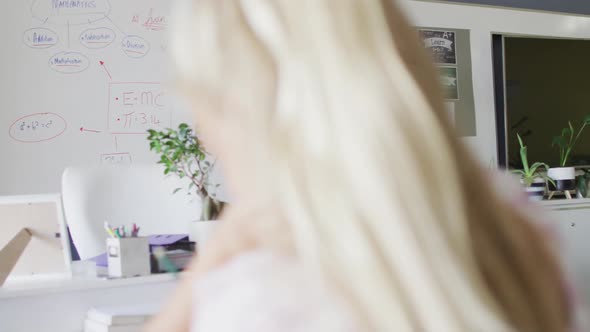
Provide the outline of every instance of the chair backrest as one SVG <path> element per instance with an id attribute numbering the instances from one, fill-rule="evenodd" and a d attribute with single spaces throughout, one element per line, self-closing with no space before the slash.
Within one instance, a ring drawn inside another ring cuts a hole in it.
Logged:
<path id="1" fill-rule="evenodd" d="M 72 167 L 65 170 L 62 179 L 62 196 L 66 221 L 69 227 L 73 242 L 77 249 L 81 259 L 86 259 L 105 253 L 105 240 L 108 236 L 104 228 L 104 222 L 108 221 L 114 228 L 124 225 L 127 229 L 135 222 L 140 229 L 140 235 L 163 234 L 189 234 L 189 222 L 199 218 L 201 206 L 199 198 L 195 195 L 187 195 L 188 179 L 181 180 L 174 175 L 164 176 L 161 165 L 146 165 L 144 166 L 110 166 L 88 167 Z M 177 193 L 172 192 L 177 188 L 184 188 Z"/>

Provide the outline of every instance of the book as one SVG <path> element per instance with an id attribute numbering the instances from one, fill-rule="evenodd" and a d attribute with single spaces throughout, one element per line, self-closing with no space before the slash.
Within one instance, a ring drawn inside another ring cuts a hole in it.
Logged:
<path id="1" fill-rule="evenodd" d="M 84 332 L 141 332 L 144 323 L 121 325 L 110 325 L 95 321 L 90 319 L 86 319 L 84 325 Z"/>
<path id="2" fill-rule="evenodd" d="M 143 305 L 123 306 L 95 307 L 90 309 L 87 313 L 87 320 L 89 320 L 109 326 L 139 324 L 143 323 L 158 312 L 159 306 L 155 304 L 141 304 Z"/>

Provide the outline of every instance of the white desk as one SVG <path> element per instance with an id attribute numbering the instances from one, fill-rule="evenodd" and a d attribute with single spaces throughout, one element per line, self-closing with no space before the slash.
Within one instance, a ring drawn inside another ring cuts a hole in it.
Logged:
<path id="1" fill-rule="evenodd" d="M 574 199 L 570 200 L 558 200 L 544 201 L 539 204 L 549 211 L 544 222 L 549 222 L 554 233 L 557 238 L 558 244 L 562 258 L 566 266 L 573 274 L 577 288 L 585 303 L 590 305 L 590 257 L 588 254 L 590 250 L 590 199 Z"/>
<path id="2" fill-rule="evenodd" d="M 169 274 L 160 274 L 151 276 L 123 279 L 84 279 L 56 280 L 17 285 L 10 285 L 5 288 L 0 288 L 0 331 L 5 332 L 83 332 L 83 324 L 87 311 L 94 306 L 120 305 L 124 306 L 144 303 L 148 302 L 161 303 L 170 295 L 176 283 L 176 278 Z"/>

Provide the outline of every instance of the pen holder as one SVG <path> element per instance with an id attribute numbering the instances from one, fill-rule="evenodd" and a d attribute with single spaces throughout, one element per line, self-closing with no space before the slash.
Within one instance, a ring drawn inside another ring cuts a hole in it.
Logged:
<path id="1" fill-rule="evenodd" d="M 129 237 L 127 238 L 107 238 L 106 244 L 107 246 L 108 271 L 109 277 L 130 277 L 146 275 L 150 275 L 150 258 L 148 237 Z"/>

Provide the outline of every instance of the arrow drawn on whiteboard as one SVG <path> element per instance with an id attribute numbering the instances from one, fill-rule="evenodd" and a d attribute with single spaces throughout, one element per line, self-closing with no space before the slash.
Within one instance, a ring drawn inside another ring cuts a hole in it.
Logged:
<path id="1" fill-rule="evenodd" d="M 112 77 L 105 64 L 104 61 L 99 61 L 99 62 L 101 66 L 105 71 L 105 72 L 112 81 Z"/>
<path id="2" fill-rule="evenodd" d="M 87 129 L 83 127 L 80 127 L 80 132 L 88 132 L 99 133 L 102 131 Z"/>

